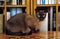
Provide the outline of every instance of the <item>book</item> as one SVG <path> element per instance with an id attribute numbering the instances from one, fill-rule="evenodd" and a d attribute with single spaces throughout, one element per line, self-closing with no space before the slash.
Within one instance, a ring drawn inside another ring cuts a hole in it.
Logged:
<path id="1" fill-rule="evenodd" d="M 55 0 L 51 0 L 52 3 L 50 4 L 55 4 Z"/>
<path id="2" fill-rule="evenodd" d="M 60 4 L 60 0 L 58 0 L 58 4 Z"/>
<path id="3" fill-rule="evenodd" d="M 56 31 L 56 13 L 53 13 L 53 20 L 52 21 L 53 31 Z"/>
<path id="4" fill-rule="evenodd" d="M 3 33 L 3 14 L 0 14 L 0 33 Z"/>
<path id="5" fill-rule="evenodd" d="M 17 1 L 17 5 L 18 5 L 22 4 L 20 2 L 22 1 L 18 0 Z"/>
<path id="6" fill-rule="evenodd" d="M 52 4 L 52 0 L 49 0 L 49 4 Z"/>
<path id="7" fill-rule="evenodd" d="M 41 0 L 37 0 L 37 4 L 41 4 Z"/>
<path id="8" fill-rule="evenodd" d="M 50 28 L 51 32 L 53 29 L 52 24 L 53 26 L 52 20 L 53 22 L 53 7 L 50 7 Z"/>
<path id="9" fill-rule="evenodd" d="M 13 16 L 17 14 L 17 8 L 11 8 L 10 11 L 10 16 Z"/>
<path id="10" fill-rule="evenodd" d="M 12 5 L 17 5 L 17 0 L 12 0 Z"/>
<path id="11" fill-rule="evenodd" d="M 45 4 L 45 0 L 42 0 L 42 4 Z"/>
<path id="12" fill-rule="evenodd" d="M 22 0 L 22 5 L 25 5 L 26 0 Z"/>
<path id="13" fill-rule="evenodd" d="M 22 0 L 19 0 L 19 5 L 22 5 Z"/>
<path id="14" fill-rule="evenodd" d="M 54 4 L 56 4 L 56 0 L 54 0 Z"/>
<path id="15" fill-rule="evenodd" d="M 17 5 L 19 5 L 19 0 L 17 0 Z"/>
<path id="16" fill-rule="evenodd" d="M 10 12 L 7 12 L 7 20 L 11 19 L 10 18 Z"/>
<path id="17" fill-rule="evenodd" d="M 6 3 L 7 5 L 11 5 L 12 4 L 12 0 L 7 0 Z"/>
<path id="18" fill-rule="evenodd" d="M 17 8 L 17 14 L 22 13 L 22 8 Z"/>
<path id="19" fill-rule="evenodd" d="M 48 0 L 45 0 L 45 4 L 48 4 Z"/>

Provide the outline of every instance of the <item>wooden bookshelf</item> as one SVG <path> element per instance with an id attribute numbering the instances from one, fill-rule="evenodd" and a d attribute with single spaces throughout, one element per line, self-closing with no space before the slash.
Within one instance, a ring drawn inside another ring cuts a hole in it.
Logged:
<path id="1" fill-rule="evenodd" d="M 24 5 L 8 5 L 6 4 L 6 0 L 4 0 L 4 5 L 0 5 L 0 9 L 2 7 L 4 7 L 4 9 L 3 13 L 4 11 L 3 15 L 5 16 L 4 20 L 5 20 L 4 24 L 6 21 L 6 19 L 7 15 L 6 17 L 7 9 L 8 8 L 16 8 L 20 7 L 24 8 L 25 6 L 27 14 L 36 15 L 36 13 L 35 9 L 38 7 L 51 7 L 55 6 L 56 8 L 56 37 L 58 37 L 58 8 L 60 5 L 59 3 L 58 5 L 58 0 L 56 0 L 56 4 L 43 4 L 45 5 L 40 4 L 36 4 L 36 0 L 28 0 L 24 1 L 27 3 Z M 49 33 L 51 31 L 47 32 Z M 49 35 L 51 34 L 49 34 L 47 34 Z M 54 34 L 54 33 L 53 32 L 53 34 Z M 51 36 L 49 36 L 49 37 L 50 37 Z M 53 37 L 53 36 L 52 35 L 52 37 Z"/>

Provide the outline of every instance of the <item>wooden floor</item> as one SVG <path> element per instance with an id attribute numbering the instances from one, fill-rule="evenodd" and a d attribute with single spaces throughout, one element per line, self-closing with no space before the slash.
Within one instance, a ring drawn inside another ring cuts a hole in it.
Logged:
<path id="1" fill-rule="evenodd" d="M 36 34 L 34 32 L 32 35 L 26 36 L 9 36 L 1 34 L 0 35 L 0 39 L 55 39 L 53 38 L 57 39 L 60 39 L 59 37 L 60 36 L 60 32 L 59 31 L 59 35 L 57 38 L 56 35 L 54 37 L 54 33 L 57 33 L 55 32 L 49 32 L 47 33 L 45 32 L 41 32 Z"/>

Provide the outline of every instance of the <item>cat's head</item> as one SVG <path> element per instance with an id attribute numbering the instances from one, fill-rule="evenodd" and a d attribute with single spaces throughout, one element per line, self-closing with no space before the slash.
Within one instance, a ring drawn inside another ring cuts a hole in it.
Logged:
<path id="1" fill-rule="evenodd" d="M 36 17 L 41 21 L 43 21 L 45 19 L 46 15 L 46 14 L 45 10 L 40 10 L 36 9 Z"/>

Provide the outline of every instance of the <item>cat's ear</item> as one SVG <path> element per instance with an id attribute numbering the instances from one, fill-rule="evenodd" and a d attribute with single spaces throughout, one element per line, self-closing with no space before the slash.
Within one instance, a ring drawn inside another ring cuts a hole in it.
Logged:
<path id="1" fill-rule="evenodd" d="M 36 13 L 39 12 L 39 9 L 35 8 L 37 9 L 35 9 Z"/>

